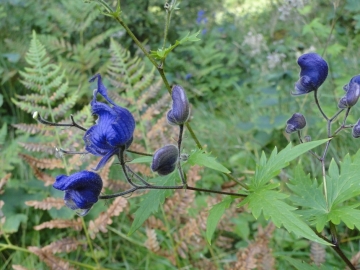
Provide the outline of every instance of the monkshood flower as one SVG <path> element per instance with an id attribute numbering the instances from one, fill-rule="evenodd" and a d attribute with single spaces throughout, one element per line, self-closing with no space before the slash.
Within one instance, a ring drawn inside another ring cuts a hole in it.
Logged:
<path id="1" fill-rule="evenodd" d="M 83 137 L 85 144 L 85 149 L 90 153 L 97 156 L 103 156 L 96 168 L 93 170 L 98 170 L 103 167 L 106 163 L 114 154 L 118 153 L 120 148 L 123 147 L 128 148 L 132 142 L 133 138 L 133 134 L 135 127 L 135 120 L 131 113 L 127 109 L 117 105 L 108 97 L 106 88 L 102 82 L 101 76 L 98 74 L 90 79 L 90 83 L 97 79 L 97 88 L 94 92 L 93 99 L 91 102 L 91 107 L 92 113 L 98 116 L 97 123 L 88 129 Z M 99 94 L 105 98 L 107 102 L 113 106 L 97 101 L 97 94 Z"/>
<path id="2" fill-rule="evenodd" d="M 188 119 L 190 115 L 190 108 L 188 99 L 184 90 L 181 86 L 177 85 L 174 85 L 172 89 L 172 108 L 167 114 L 167 120 L 169 124 L 174 125 L 181 125 L 185 123 Z"/>
<path id="3" fill-rule="evenodd" d="M 295 87 L 295 91 L 290 93 L 293 95 L 301 95 L 306 94 L 310 92 L 315 91 L 320 87 L 327 77 L 328 73 L 328 66 L 326 61 L 319 55 L 315 53 L 308 53 L 300 56 L 297 62 L 301 69 L 300 75 L 300 79 L 296 82 Z"/>
<path id="4" fill-rule="evenodd" d="M 357 75 L 352 78 L 349 83 L 344 86 L 343 89 L 345 90 L 346 94 L 340 100 L 338 104 L 339 109 L 349 108 L 355 105 L 357 102 L 360 96 L 360 75 Z"/>
<path id="5" fill-rule="evenodd" d="M 359 138 L 360 136 L 360 118 L 357 123 L 353 126 L 352 132 L 352 136 L 355 138 Z"/>
<path id="6" fill-rule="evenodd" d="M 171 145 L 166 145 L 163 147 L 159 149 L 154 153 L 152 162 L 151 167 L 152 171 L 157 172 L 158 174 L 163 176 L 171 173 L 175 170 L 178 159 L 179 153 L 178 147 L 174 145 L 170 144 Z"/>
<path id="7" fill-rule="evenodd" d="M 102 180 L 99 175 L 93 172 L 89 171 L 80 171 L 69 176 L 65 175 L 60 175 L 56 177 L 56 181 L 53 185 L 54 188 L 65 192 L 64 199 L 65 205 L 71 209 L 76 211 L 78 215 L 83 216 L 87 214 L 91 208 L 98 200 L 103 185 Z"/>
<path id="8" fill-rule="evenodd" d="M 292 117 L 287 121 L 286 132 L 287 133 L 292 133 L 302 129 L 306 126 L 306 122 L 305 118 L 302 114 L 298 113 L 296 113 L 292 115 Z"/>

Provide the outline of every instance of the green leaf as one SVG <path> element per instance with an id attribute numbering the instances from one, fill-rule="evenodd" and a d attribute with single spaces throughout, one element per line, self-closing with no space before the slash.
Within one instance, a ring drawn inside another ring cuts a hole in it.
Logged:
<path id="1" fill-rule="evenodd" d="M 231 197 L 227 197 L 221 202 L 213 206 L 209 213 L 208 220 L 207 218 L 206 236 L 207 240 L 211 245 L 211 240 L 214 233 L 217 225 L 220 220 L 226 209 L 228 209 L 230 205 L 233 200 Z"/>
<path id="2" fill-rule="evenodd" d="M 332 209 L 329 215 L 330 220 L 335 224 L 339 224 L 341 220 L 342 221 L 343 221 L 349 229 L 353 230 L 355 226 L 359 231 L 360 227 L 360 210 L 354 208 L 358 206 L 358 203 L 357 205 L 349 206 L 343 206 Z"/>
<path id="3" fill-rule="evenodd" d="M 302 166 L 297 166 L 288 186 L 294 193 L 290 198 L 295 204 L 303 209 L 303 210 L 298 211 L 305 219 L 311 223 L 316 224 L 316 227 L 319 232 L 323 229 L 327 221 L 329 220 L 326 200 L 323 194 L 323 187 L 318 185 L 316 180 L 311 180 L 310 175 L 306 175 L 303 170 Z"/>
<path id="4" fill-rule="evenodd" d="M 199 31 L 195 33 L 191 35 L 190 36 L 190 32 L 183 38 L 180 40 L 176 40 L 175 44 L 173 45 L 171 45 L 167 48 L 163 49 L 159 49 L 156 51 L 151 51 L 150 55 L 151 54 L 154 58 L 161 60 L 164 60 L 170 52 L 176 48 L 178 46 L 187 42 L 195 42 L 200 40 L 197 36 L 199 35 L 200 31 Z"/>
<path id="5" fill-rule="evenodd" d="M 321 140 L 304 143 L 291 148 L 291 143 L 287 147 L 278 153 L 276 147 L 273 151 L 268 161 L 264 153 L 262 155 L 259 163 L 256 169 L 255 175 L 251 182 L 249 187 L 253 190 L 257 190 L 263 187 L 274 177 L 279 174 L 280 170 L 288 165 L 289 162 L 306 152 L 328 141 L 328 139 L 323 139 L 325 140 Z"/>
<path id="6" fill-rule="evenodd" d="M 0 131 L 0 145 L 6 144 L 5 143 L 5 142 L 7 134 L 7 123 L 4 123 L 1 128 Z"/>
<path id="7" fill-rule="evenodd" d="M 145 156 L 137 158 L 136 158 L 129 162 L 127 162 L 131 164 L 140 163 L 151 163 L 152 161 L 152 157 L 150 156 Z"/>
<path id="8" fill-rule="evenodd" d="M 224 166 L 220 163 L 216 161 L 216 158 L 210 156 L 210 153 L 206 153 L 201 150 L 193 150 L 189 157 L 187 161 L 190 165 L 198 165 L 203 166 L 225 173 L 230 173 L 230 171 Z"/>
<path id="9" fill-rule="evenodd" d="M 13 233 L 18 231 L 19 227 L 21 222 L 26 222 L 27 220 L 27 216 L 24 214 L 15 214 L 5 218 L 7 219 L 6 220 L 5 223 L 2 227 L 2 230 L 6 233 Z"/>
<path id="10" fill-rule="evenodd" d="M 130 235 L 136 231 L 146 220 L 150 216 L 158 211 L 159 206 L 163 204 L 166 198 L 171 194 L 171 190 L 151 190 L 146 194 L 142 195 L 143 200 L 140 203 L 139 207 L 134 214 L 135 218 L 132 224 L 128 235 Z M 157 182 L 162 182 L 164 186 L 174 185 L 177 171 L 166 176 L 152 179 Z"/>
<path id="11" fill-rule="evenodd" d="M 251 194 L 239 204 L 243 205 L 247 203 L 253 214 L 255 218 L 259 217 L 262 212 L 267 221 L 270 217 L 274 224 L 278 227 L 282 226 L 287 230 L 294 233 L 299 237 L 303 237 L 312 241 L 327 245 L 330 243 L 328 243 L 316 235 L 314 231 L 303 221 L 299 217 L 294 211 L 296 209 L 283 201 L 287 196 L 287 195 L 271 190 L 262 189 Z"/>
<path id="12" fill-rule="evenodd" d="M 290 257 L 280 257 L 283 259 L 287 261 L 293 266 L 296 268 L 294 269 L 303 270 L 318 270 L 320 269 L 316 266 L 309 265 L 309 264 L 303 261 L 296 259 L 294 259 Z"/>

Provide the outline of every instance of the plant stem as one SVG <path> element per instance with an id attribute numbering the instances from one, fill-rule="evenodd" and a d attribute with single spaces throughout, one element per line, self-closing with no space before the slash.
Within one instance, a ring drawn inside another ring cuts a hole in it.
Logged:
<path id="1" fill-rule="evenodd" d="M 84 220 L 81 216 L 82 225 L 85 233 L 86 238 L 90 248 L 92 256 L 98 268 L 99 267 L 100 267 L 99 263 L 95 254 L 94 251 L 91 240 L 89 236 L 88 231 Z"/>
<path id="2" fill-rule="evenodd" d="M 314 93 L 315 102 L 320 112 L 324 118 L 328 121 L 329 119 L 323 111 L 319 103 L 318 97 L 317 96 L 317 92 L 319 91 L 315 90 Z"/>
<path id="3" fill-rule="evenodd" d="M 73 115 L 70 116 L 72 123 L 66 124 L 64 124 L 53 122 L 48 121 L 42 118 L 38 112 L 36 112 L 33 114 L 33 118 L 41 123 L 45 125 L 53 126 L 64 127 L 76 127 L 84 131 L 87 131 L 87 129 L 77 124 L 74 119 Z"/>

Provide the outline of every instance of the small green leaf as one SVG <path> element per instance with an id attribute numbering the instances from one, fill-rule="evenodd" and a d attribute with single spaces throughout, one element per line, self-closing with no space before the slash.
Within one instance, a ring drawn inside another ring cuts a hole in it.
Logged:
<path id="1" fill-rule="evenodd" d="M 206 153 L 201 150 L 194 150 L 190 155 L 187 161 L 190 165 L 198 165 L 207 167 L 224 173 L 230 173 L 230 171 L 224 166 L 220 163 L 216 161 L 216 158 L 212 157 L 211 157 L 209 153 Z"/>
<path id="2" fill-rule="evenodd" d="M 144 156 L 142 157 L 136 158 L 129 162 L 130 164 L 141 163 L 151 163 L 152 161 L 152 157 L 150 156 Z"/>
<path id="3" fill-rule="evenodd" d="M 21 222 L 26 222 L 27 220 L 27 216 L 24 214 L 15 214 L 5 218 L 7 219 L 6 220 L 5 223 L 2 227 L 2 230 L 6 233 L 13 233 L 18 231 L 19 227 Z"/>
<path id="4" fill-rule="evenodd" d="M 158 211 L 159 206 L 164 203 L 166 197 L 170 196 L 171 190 L 151 190 L 146 194 L 142 195 L 143 200 L 140 203 L 139 207 L 135 213 L 135 218 L 132 224 L 128 235 L 130 235 L 136 231 L 146 220 L 150 216 Z M 163 183 L 164 186 L 174 185 L 177 172 L 175 172 L 163 177 L 159 177 L 152 180 Z"/>
<path id="5" fill-rule="evenodd" d="M 167 48 L 163 49 L 159 49 L 156 51 L 151 51 L 150 54 L 155 58 L 160 60 L 164 60 L 170 52 L 176 48 L 178 46 L 187 42 L 195 42 L 200 40 L 197 36 L 199 35 L 200 31 L 199 31 L 195 33 L 191 35 L 190 36 L 190 32 L 183 38 L 180 40 L 176 40 L 175 44 L 173 45 L 171 45 Z"/>
<path id="6" fill-rule="evenodd" d="M 211 240 L 214 233 L 217 225 L 225 211 L 230 205 L 233 200 L 231 197 L 227 197 L 221 202 L 213 206 L 209 213 L 208 220 L 207 218 L 206 236 L 207 240 L 211 245 Z"/>

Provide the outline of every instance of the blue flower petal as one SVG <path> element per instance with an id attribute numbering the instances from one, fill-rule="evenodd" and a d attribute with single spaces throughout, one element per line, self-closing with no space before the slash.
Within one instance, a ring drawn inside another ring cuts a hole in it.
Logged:
<path id="1" fill-rule="evenodd" d="M 293 95 L 299 95 L 306 94 L 310 92 L 315 91 L 320 87 L 327 77 L 328 73 L 328 66 L 326 61 L 319 55 L 315 53 L 307 53 L 300 56 L 298 60 L 298 65 L 301 67 L 300 78 L 297 83 L 296 81 L 295 88 L 295 92 L 290 93 Z"/>

